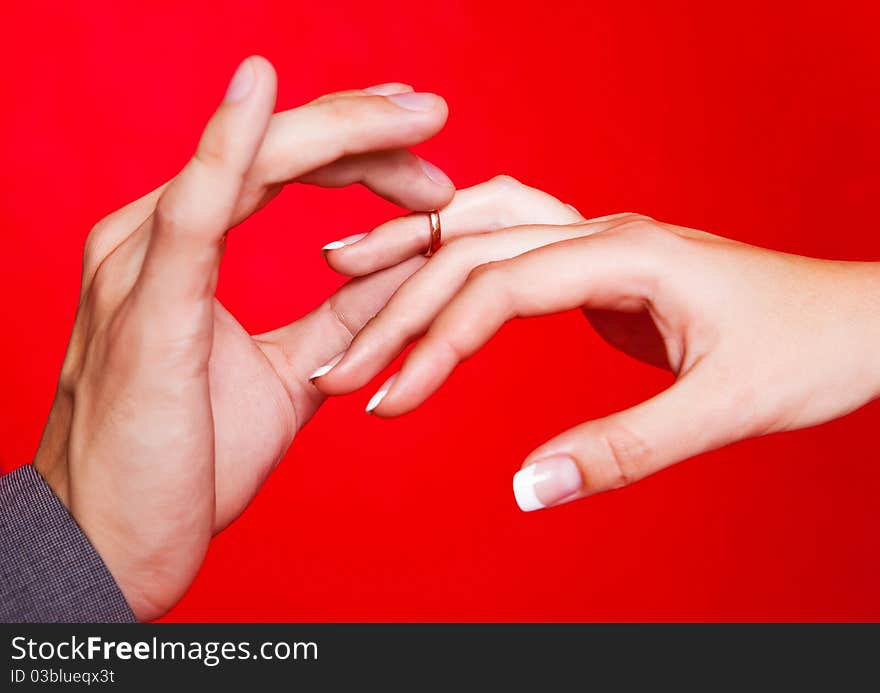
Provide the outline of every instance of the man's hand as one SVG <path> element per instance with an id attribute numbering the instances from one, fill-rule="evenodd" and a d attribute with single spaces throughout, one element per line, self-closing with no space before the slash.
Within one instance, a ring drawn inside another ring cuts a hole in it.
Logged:
<path id="1" fill-rule="evenodd" d="M 211 537 L 242 512 L 324 397 L 306 380 L 310 371 L 347 346 L 355 332 L 380 308 L 398 285 L 423 262 L 420 257 L 352 282 L 303 319 L 270 333 L 251 337 L 213 297 L 227 230 L 267 203 L 288 182 L 300 181 L 332 187 L 360 182 L 386 198 L 413 209 L 434 209 L 448 202 L 455 191 L 444 174 L 404 149 L 433 135 L 444 125 L 447 111 L 443 99 L 397 84 L 328 95 L 297 109 L 273 115 L 276 75 L 267 61 L 253 56 L 240 65 L 218 110 L 207 124 L 193 159 L 172 181 L 100 222 L 89 236 L 85 253 L 81 301 L 55 400 L 34 464 L 69 509 L 108 566 L 137 617 L 143 621 L 163 615 L 186 591 L 201 565 Z"/>

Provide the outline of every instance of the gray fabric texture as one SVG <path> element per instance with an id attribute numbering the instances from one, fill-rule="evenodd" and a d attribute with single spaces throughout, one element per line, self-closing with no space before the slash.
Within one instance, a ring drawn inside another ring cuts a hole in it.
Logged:
<path id="1" fill-rule="evenodd" d="M 0 478 L 0 623 L 64 623 L 135 622 L 135 617 L 109 571 L 83 532 L 32 465 L 25 465 Z"/>

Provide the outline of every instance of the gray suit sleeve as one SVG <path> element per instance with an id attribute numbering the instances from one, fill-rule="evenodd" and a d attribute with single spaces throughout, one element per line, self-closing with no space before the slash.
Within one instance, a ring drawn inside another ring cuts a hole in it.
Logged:
<path id="1" fill-rule="evenodd" d="M 31 465 L 26 465 L 0 478 L 0 622 L 19 623 L 61 622 L 66 623 L 135 622 L 135 617 L 109 571 L 87 538 L 61 502 Z"/>

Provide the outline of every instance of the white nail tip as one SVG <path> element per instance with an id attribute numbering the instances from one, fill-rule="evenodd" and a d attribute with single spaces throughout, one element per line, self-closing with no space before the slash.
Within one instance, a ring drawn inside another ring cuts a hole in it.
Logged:
<path id="1" fill-rule="evenodd" d="M 329 243 L 321 248 L 325 251 L 339 249 L 355 243 L 366 237 L 367 233 L 362 233 L 346 237 L 342 239 Z"/>
<path id="2" fill-rule="evenodd" d="M 309 376 L 309 381 L 327 374 L 333 367 L 339 363 L 346 352 L 342 352 L 336 356 L 327 363 L 321 366 L 317 369 Z"/>
<path id="3" fill-rule="evenodd" d="M 522 511 L 527 512 L 538 510 L 546 507 L 538 498 L 535 491 L 535 485 L 543 479 L 543 475 L 537 473 L 536 465 L 532 464 L 522 469 L 513 476 L 513 491 L 517 504 Z"/>
<path id="4" fill-rule="evenodd" d="M 373 396 L 369 401 L 366 407 L 366 412 L 370 413 L 378 407 L 381 402 L 388 393 L 397 375 L 395 374 L 388 379 Z"/>
<path id="5" fill-rule="evenodd" d="M 366 412 L 370 413 L 378 406 L 387 394 L 387 390 L 383 389 L 377 391 L 369 401 L 366 407 Z"/>
<path id="6" fill-rule="evenodd" d="M 309 377 L 310 380 L 320 377 L 327 374 L 332 368 L 332 366 L 328 364 L 322 366 L 313 372 Z"/>

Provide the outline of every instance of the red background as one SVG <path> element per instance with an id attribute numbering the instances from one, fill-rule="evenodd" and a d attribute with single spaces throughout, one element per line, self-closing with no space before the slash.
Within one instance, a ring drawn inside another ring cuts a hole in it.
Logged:
<path id="1" fill-rule="evenodd" d="M 632 210 L 778 249 L 835 258 L 880 259 L 876 210 L 880 153 L 880 60 L 877 3 L 635 3 L 625 2 L 513 3 L 215 2 L 207 3 L 16 3 L 5 6 L 0 51 L 3 67 L 0 313 L 6 337 L 0 343 L 0 458 L 5 471 L 31 459 L 48 409 L 75 311 L 82 241 L 95 220 L 161 183 L 183 164 L 238 60 L 255 51 L 272 59 L 280 75 L 279 108 L 288 108 L 328 91 L 399 79 L 446 96 L 452 110 L 447 130 L 419 150 L 465 187 L 502 172 L 551 191 L 589 216 Z M 751 441 L 682 464 L 633 487 L 549 512 L 521 514 L 514 505 L 509 479 L 531 448 L 572 424 L 628 405 L 664 386 L 669 377 L 610 350 L 575 313 L 510 325 L 418 412 L 393 422 L 369 418 L 361 412 L 371 389 L 328 403 L 296 440 L 287 458 L 242 519 L 216 539 L 199 578 L 168 620 L 403 620 L 880 619 L 878 404 L 817 429 Z M 220 296 L 250 330 L 266 330 L 305 312 L 342 281 L 321 262 L 319 246 L 399 213 L 361 190 L 326 191 L 293 189 L 235 234 L 224 267 Z"/>

